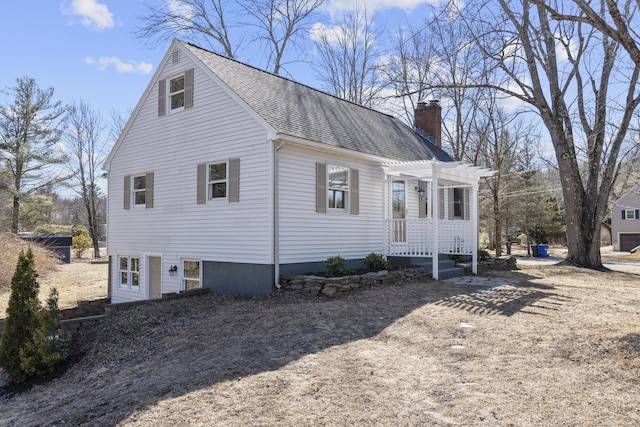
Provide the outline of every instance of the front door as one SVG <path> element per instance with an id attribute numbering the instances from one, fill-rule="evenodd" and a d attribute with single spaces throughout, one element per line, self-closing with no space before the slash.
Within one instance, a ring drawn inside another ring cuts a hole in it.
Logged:
<path id="1" fill-rule="evenodd" d="M 161 272 L 161 257 L 148 257 L 148 277 L 149 295 L 149 299 L 158 299 L 162 297 Z"/>
<path id="2" fill-rule="evenodd" d="M 392 181 L 392 208 L 393 228 L 393 238 L 394 242 L 406 242 L 406 203 L 405 188 L 406 186 L 404 181 Z"/>

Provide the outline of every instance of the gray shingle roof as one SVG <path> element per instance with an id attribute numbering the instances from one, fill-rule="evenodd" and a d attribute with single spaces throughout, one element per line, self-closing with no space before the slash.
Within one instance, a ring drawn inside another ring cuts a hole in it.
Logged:
<path id="1" fill-rule="evenodd" d="M 452 161 L 451 157 L 445 152 L 394 117 L 341 99 L 304 85 L 219 55 L 191 44 L 180 42 L 252 109 L 279 133 L 336 147 L 402 161 L 426 160 L 435 159 L 443 161 Z"/>

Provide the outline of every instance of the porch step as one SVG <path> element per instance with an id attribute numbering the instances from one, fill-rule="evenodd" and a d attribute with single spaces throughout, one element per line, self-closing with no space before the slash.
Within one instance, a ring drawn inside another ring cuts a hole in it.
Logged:
<path id="1" fill-rule="evenodd" d="M 459 277 L 464 276 L 464 268 L 460 267 L 451 267 L 453 268 L 439 269 L 438 276 L 439 276 L 439 280 L 443 280 L 454 277 Z"/>
<path id="2" fill-rule="evenodd" d="M 439 280 L 447 279 L 453 277 L 457 277 L 464 276 L 464 267 L 456 267 L 456 262 L 450 259 L 446 256 L 439 256 L 438 265 L 438 272 Z M 427 269 L 432 272 L 432 262 L 431 258 L 421 258 L 417 261 L 412 262 L 413 265 Z"/>

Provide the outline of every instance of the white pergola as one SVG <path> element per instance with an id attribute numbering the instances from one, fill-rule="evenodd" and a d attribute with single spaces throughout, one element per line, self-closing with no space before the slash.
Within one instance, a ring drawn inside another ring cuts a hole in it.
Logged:
<path id="1" fill-rule="evenodd" d="M 496 171 L 459 162 L 443 162 L 435 160 L 424 160 L 420 161 L 398 162 L 390 162 L 382 165 L 388 181 L 388 177 L 409 178 L 431 182 L 431 198 L 433 206 L 439 206 L 439 188 L 456 187 L 466 187 L 471 189 L 469 201 L 473 207 L 471 219 L 473 231 L 472 236 L 472 272 L 477 275 L 478 225 L 479 221 L 478 210 L 478 187 L 480 178 L 493 176 Z M 432 217 L 432 257 L 433 261 L 432 274 L 435 279 L 439 279 L 438 264 L 439 243 L 438 239 L 439 216 L 435 213 Z"/>

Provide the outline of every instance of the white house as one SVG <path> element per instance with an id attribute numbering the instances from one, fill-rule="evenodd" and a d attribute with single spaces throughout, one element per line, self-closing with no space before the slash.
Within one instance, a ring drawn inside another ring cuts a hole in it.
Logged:
<path id="1" fill-rule="evenodd" d="M 277 285 L 280 275 L 319 271 L 327 257 L 340 255 L 354 268 L 371 252 L 386 255 L 394 264 L 430 263 L 433 254 L 472 254 L 474 270 L 477 264 L 478 184 L 480 177 L 492 175 L 490 171 L 454 161 L 440 147 L 440 108 L 437 103 L 423 104 L 416 110 L 416 131 L 392 117 L 216 54 L 193 45 L 174 40 L 104 164 L 108 174 L 108 253 L 110 261 L 110 295 L 114 303 L 160 297 L 164 293 L 202 287 L 226 294 L 268 294 Z M 436 261 L 432 270 L 435 278 L 444 276 Z"/>
<path id="2" fill-rule="evenodd" d="M 611 234 L 613 250 L 618 251 L 629 251 L 640 245 L 640 185 L 636 189 L 627 193 L 618 199 L 612 206 L 612 213 Z"/>

